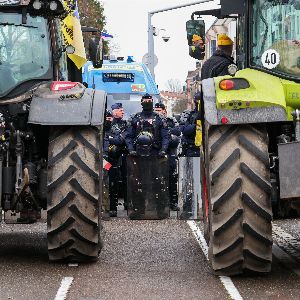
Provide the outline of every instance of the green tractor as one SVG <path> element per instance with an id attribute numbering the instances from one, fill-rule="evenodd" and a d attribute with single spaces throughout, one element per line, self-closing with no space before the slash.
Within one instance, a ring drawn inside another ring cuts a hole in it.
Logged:
<path id="1" fill-rule="evenodd" d="M 47 211 L 48 243 L 49 260 L 88 261 L 97 259 L 102 246 L 100 217 L 101 211 L 102 179 L 102 127 L 107 95 L 103 92 L 87 89 L 81 82 L 81 71 L 78 67 L 78 49 L 84 49 L 80 43 L 76 44 L 77 49 L 68 42 L 74 38 L 75 28 L 63 22 L 66 16 L 76 15 L 76 1 L 66 1 L 72 6 L 66 7 L 63 0 L 2 0 L 0 6 L 0 216 L 2 221 L 19 224 L 36 222 L 40 219 L 43 211 Z M 95 60 L 94 65 L 101 65 L 100 57 L 101 43 L 97 44 L 97 39 L 91 39 L 90 44 Z M 63 36 L 63 29 L 68 35 Z"/>
<path id="2" fill-rule="evenodd" d="M 300 0 L 221 0 L 221 8 L 207 11 L 197 11 L 193 13 L 189 28 L 192 23 L 201 24 L 194 16 L 212 15 L 219 19 L 228 18 L 236 19 L 237 29 L 236 50 L 238 71 L 230 68 L 231 75 L 202 80 L 202 109 L 203 141 L 202 147 L 201 179 L 205 235 L 209 248 L 209 256 L 212 267 L 216 274 L 225 275 L 232 275 L 244 273 L 270 273 L 272 260 L 272 215 L 284 215 L 290 210 L 299 211 L 300 203 L 300 51 Z"/>

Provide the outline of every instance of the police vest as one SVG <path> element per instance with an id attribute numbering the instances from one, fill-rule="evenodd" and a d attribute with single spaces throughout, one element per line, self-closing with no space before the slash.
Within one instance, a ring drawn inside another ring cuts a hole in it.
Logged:
<path id="1" fill-rule="evenodd" d="M 140 113 L 139 113 L 135 115 L 136 121 L 136 137 L 142 132 L 148 132 L 152 134 L 154 142 L 153 145 L 155 147 L 161 147 L 161 143 L 160 126 L 161 126 L 159 117 L 157 114 L 153 113 L 149 116 L 145 116 Z"/>

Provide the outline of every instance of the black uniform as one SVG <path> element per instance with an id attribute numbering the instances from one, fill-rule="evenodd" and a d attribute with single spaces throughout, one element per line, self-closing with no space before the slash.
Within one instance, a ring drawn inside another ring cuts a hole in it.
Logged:
<path id="1" fill-rule="evenodd" d="M 127 148 L 130 153 L 137 151 L 137 146 L 139 142 L 139 137 L 147 133 L 152 140 L 149 155 L 156 155 L 167 151 L 169 143 L 169 134 L 167 126 L 166 120 L 156 113 L 152 111 L 143 111 L 132 116 L 128 121 L 127 125 L 127 129 L 125 137 Z"/>
<path id="2" fill-rule="evenodd" d="M 104 153 L 110 157 L 114 156 L 117 151 L 118 151 L 118 153 L 123 151 L 125 146 L 125 136 L 126 126 L 127 122 L 125 120 L 121 119 L 114 118 L 108 129 L 105 133 L 104 142 Z M 116 146 L 113 150 L 111 146 Z"/>
<path id="3" fill-rule="evenodd" d="M 217 77 L 218 76 L 229 75 L 228 70 L 228 66 L 235 63 L 233 57 L 227 55 L 224 51 L 220 50 L 216 50 L 214 54 L 206 61 L 204 63 L 201 70 L 201 80 L 203 80 L 209 78 Z"/>
<path id="4" fill-rule="evenodd" d="M 182 147 L 182 156 L 195 157 L 199 157 L 200 155 L 200 147 L 195 145 L 196 129 L 196 121 L 200 118 L 197 106 L 194 110 L 190 111 L 184 111 L 181 116 L 180 123 L 180 125 L 182 133 L 182 141 L 181 139 Z"/>
<path id="5" fill-rule="evenodd" d="M 125 137 L 126 125 L 127 124 L 125 120 L 114 118 L 112 122 L 109 130 L 105 132 L 104 143 L 104 153 L 107 159 L 112 165 L 109 171 L 109 184 L 110 206 L 110 210 L 115 216 L 117 210 L 119 191 L 121 185 L 123 194 L 126 195 L 126 179 L 125 175 L 126 173 L 126 169 L 124 155 L 126 151 Z M 125 184 L 120 185 L 120 182 Z"/>
<path id="6" fill-rule="evenodd" d="M 175 154 L 180 141 L 180 137 L 181 133 L 180 127 L 178 121 L 173 117 L 167 117 L 166 119 L 168 130 L 169 128 L 170 139 L 168 151 L 168 153 Z"/>
<path id="7" fill-rule="evenodd" d="M 178 196 L 177 185 L 178 181 L 177 162 L 177 149 L 180 142 L 180 137 L 181 133 L 179 125 L 177 121 L 174 117 L 168 117 L 166 118 L 168 130 L 169 128 L 170 139 L 168 151 L 169 161 L 169 182 L 170 204 L 170 208 L 174 210 L 178 210 Z"/>

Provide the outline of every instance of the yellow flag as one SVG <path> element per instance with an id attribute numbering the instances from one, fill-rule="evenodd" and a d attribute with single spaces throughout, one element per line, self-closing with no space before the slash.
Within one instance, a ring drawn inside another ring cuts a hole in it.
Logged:
<path id="1" fill-rule="evenodd" d="M 195 142 L 195 146 L 199 147 L 200 146 L 202 145 L 202 124 L 201 120 L 197 120 L 196 123 L 196 131 Z"/>
<path id="2" fill-rule="evenodd" d="M 62 29 L 64 40 L 66 46 L 71 45 L 75 48 L 74 54 L 68 54 L 68 57 L 74 62 L 78 69 L 82 68 L 87 61 L 86 56 L 82 33 L 81 28 L 79 17 L 78 8 L 76 1 L 70 1 L 64 0 L 64 4 L 68 11 L 68 15 L 62 22 Z M 73 2 L 72 5 L 74 9 L 70 6 L 70 2 Z"/>
<path id="3" fill-rule="evenodd" d="M 195 142 L 195 146 L 197 146 L 198 147 L 202 145 L 202 134 L 203 136 L 202 129 L 202 124 L 201 120 L 197 120 L 196 123 L 196 131 Z M 200 112 L 201 106 L 200 107 L 200 102 L 199 100 L 198 107 L 198 112 Z"/>

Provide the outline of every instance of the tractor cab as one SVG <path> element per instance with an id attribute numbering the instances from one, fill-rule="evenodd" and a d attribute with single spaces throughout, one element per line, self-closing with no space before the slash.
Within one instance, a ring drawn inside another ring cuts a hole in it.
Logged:
<path id="1" fill-rule="evenodd" d="M 0 98 L 17 96 L 25 92 L 29 88 L 38 84 L 43 81 L 54 79 L 54 70 L 53 57 L 59 59 L 58 54 L 51 43 L 51 35 L 55 30 L 53 18 L 61 15 L 65 13 L 65 9 L 61 1 L 52 1 L 49 3 L 38 1 L 23 1 L 5 1 L 1 3 L 0 22 Z M 61 76 L 67 78 L 66 71 L 66 67 L 62 66 L 59 68 L 62 72 Z M 62 49 L 62 40 L 56 49 Z"/>
<path id="2" fill-rule="evenodd" d="M 76 66 L 71 58 L 74 58 L 80 50 L 84 60 L 85 55 L 83 44 L 78 47 L 79 43 L 75 45 L 69 40 L 73 40 L 73 33 L 66 22 L 61 23 L 61 19 L 67 16 L 69 8 L 64 5 L 62 0 L 45 1 L 41 0 L 26 1 L 24 0 L 14 1 L 1 1 L 0 22 L 0 98 L 12 98 L 20 95 L 44 81 L 70 81 L 82 82 L 81 77 L 80 66 Z M 101 66 L 102 60 L 97 54 L 102 47 L 102 41 L 95 41 L 91 40 L 89 44 L 93 44 L 92 50 L 93 62 L 94 65 Z M 77 37 L 81 38 L 78 32 Z"/>
<path id="3" fill-rule="evenodd" d="M 299 80 L 300 72 L 300 2 L 291 0 L 287 1 L 265 1 L 254 0 L 251 6 L 250 15 L 250 42 L 248 62 L 250 67 L 268 72 L 280 77 L 293 80 Z"/>

